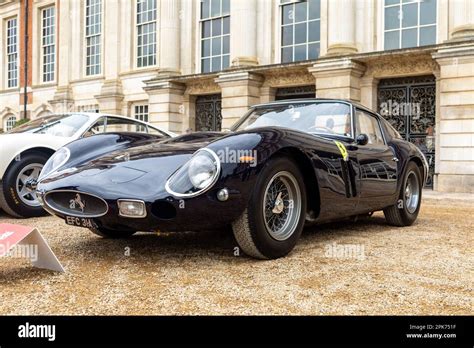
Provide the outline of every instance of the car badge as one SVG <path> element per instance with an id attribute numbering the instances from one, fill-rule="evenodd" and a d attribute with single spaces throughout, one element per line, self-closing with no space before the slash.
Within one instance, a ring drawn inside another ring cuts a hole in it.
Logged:
<path id="1" fill-rule="evenodd" d="M 82 200 L 80 194 L 76 194 L 75 198 L 69 201 L 70 205 L 69 204 L 70 209 L 81 210 L 82 213 L 84 213 L 84 210 L 86 206 L 86 204 L 85 200 Z"/>

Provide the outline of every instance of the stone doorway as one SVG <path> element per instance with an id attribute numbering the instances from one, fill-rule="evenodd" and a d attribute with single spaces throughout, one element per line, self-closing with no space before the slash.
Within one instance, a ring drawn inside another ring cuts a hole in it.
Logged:
<path id="1" fill-rule="evenodd" d="M 196 106 L 195 131 L 220 131 L 222 123 L 222 113 L 221 111 L 222 107 L 221 94 L 214 94 L 212 95 L 208 95 L 198 96 L 196 99 Z"/>
<path id="2" fill-rule="evenodd" d="M 415 144 L 425 155 L 429 164 L 429 176 L 426 185 L 428 187 L 433 187 L 433 179 L 435 160 L 435 135 L 436 113 L 436 86 L 435 77 L 431 75 L 425 76 L 409 77 L 385 79 L 380 80 L 377 97 L 378 110 L 405 139 Z"/>

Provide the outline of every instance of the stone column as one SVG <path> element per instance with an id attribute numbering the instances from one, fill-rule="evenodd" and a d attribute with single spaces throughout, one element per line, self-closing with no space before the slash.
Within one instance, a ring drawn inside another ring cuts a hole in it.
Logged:
<path id="1" fill-rule="evenodd" d="M 262 86 L 260 89 L 260 103 L 266 103 L 274 101 L 276 96 L 276 88 L 267 86 Z"/>
<path id="2" fill-rule="evenodd" d="M 367 76 L 360 79 L 360 88 L 361 98 L 360 103 L 374 111 L 377 111 L 378 107 L 377 102 L 377 96 L 379 79 L 377 79 L 371 76 Z"/>
<path id="3" fill-rule="evenodd" d="M 182 131 L 183 115 L 185 111 L 183 95 L 185 91 L 185 85 L 166 79 L 158 79 L 160 78 L 146 82 L 147 86 L 143 89 L 148 93 L 149 98 L 148 102 L 149 106 L 149 119 L 150 123 L 167 130 L 174 132 L 181 133 Z"/>
<path id="4" fill-rule="evenodd" d="M 230 50 L 232 63 L 233 66 L 250 66 L 258 64 L 257 51 L 257 1 L 253 0 L 231 0 L 231 46 Z"/>
<path id="5" fill-rule="evenodd" d="M 71 56 L 72 28 L 71 24 L 73 9 L 71 6 L 71 1 L 62 1 L 58 4 L 56 14 L 57 18 L 56 22 L 57 24 L 56 33 L 57 39 L 57 56 L 56 60 L 57 64 L 56 74 L 57 86 L 53 99 L 49 101 L 53 108 L 54 112 L 60 113 L 73 111 L 74 103 L 73 93 L 69 84 L 71 77 L 72 64 L 71 63 Z"/>
<path id="6" fill-rule="evenodd" d="M 122 85 L 119 78 L 120 54 L 120 25 L 121 3 L 118 1 L 104 1 L 104 11 L 102 18 L 104 25 L 104 43 L 102 51 L 103 73 L 105 80 L 102 86 L 100 94 L 94 97 L 98 100 L 100 112 L 115 114 L 120 114 L 122 110 L 122 101 L 124 97 L 122 90 Z"/>
<path id="7" fill-rule="evenodd" d="M 451 39 L 463 39 L 469 37 L 471 38 L 474 37 L 474 2 L 471 0 L 450 0 L 450 14 L 452 14 L 452 18 L 453 22 L 451 26 L 450 35 Z"/>
<path id="8" fill-rule="evenodd" d="M 366 69 L 365 65 L 354 60 L 349 59 L 335 58 L 337 59 L 323 60 L 318 62 L 308 69 L 315 77 L 316 81 L 316 94 L 318 98 L 329 98 L 344 99 L 356 101 L 361 101 L 361 92 L 360 79 Z"/>
<path id="9" fill-rule="evenodd" d="M 215 81 L 221 87 L 222 99 L 222 129 L 228 129 L 241 117 L 247 112 L 249 107 L 260 102 L 260 89 L 263 79 L 260 75 L 246 72 L 221 73 Z"/>
<path id="10" fill-rule="evenodd" d="M 340 55 L 356 53 L 358 49 L 356 45 L 356 28 L 355 24 L 356 10 L 355 0 L 328 0 L 328 42 L 327 55 Z"/>
<path id="11" fill-rule="evenodd" d="M 469 192 L 474 193 L 474 71 L 474 48 L 468 44 L 460 44 L 456 46 L 450 46 L 439 50 L 433 55 L 440 67 L 439 76 L 439 97 L 437 101 L 439 105 L 439 127 L 436 131 L 439 135 L 439 140 L 437 168 L 437 190 L 445 192 Z"/>
<path id="12" fill-rule="evenodd" d="M 196 101 L 197 97 L 195 95 L 191 95 L 185 92 L 184 96 L 183 97 L 183 104 L 184 110 L 182 122 L 182 131 L 183 133 L 189 128 L 195 131 L 195 123 L 196 109 L 195 111 Z"/>
<path id="13" fill-rule="evenodd" d="M 180 74 L 180 2 L 176 0 L 162 0 L 158 2 L 161 4 L 161 11 L 159 11 L 159 16 L 158 25 L 160 25 L 159 50 L 158 49 L 159 57 L 159 73 L 162 75 L 171 75 L 169 76 Z"/>

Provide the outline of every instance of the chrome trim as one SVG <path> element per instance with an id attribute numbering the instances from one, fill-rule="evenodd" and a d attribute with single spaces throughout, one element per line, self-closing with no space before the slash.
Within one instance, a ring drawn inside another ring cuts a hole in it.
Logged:
<path id="1" fill-rule="evenodd" d="M 426 184 L 428 178 L 429 172 L 429 164 L 424 153 L 415 145 L 413 144 L 415 148 L 421 156 L 423 164 L 424 174 L 423 183 L 422 187 L 424 187 Z"/>
<path id="2" fill-rule="evenodd" d="M 119 216 L 127 218 L 146 218 L 147 216 L 147 211 L 145 202 L 143 200 L 131 199 L 118 199 L 117 201 L 117 205 L 119 213 Z M 135 202 L 142 203 L 145 209 L 144 210 L 144 215 L 140 216 L 131 216 L 122 214 L 120 210 L 120 202 Z"/>
<path id="3" fill-rule="evenodd" d="M 105 200 L 100 197 L 96 196 L 96 195 L 85 192 L 74 190 L 53 190 L 45 193 L 43 197 L 43 201 L 46 206 L 52 210 L 61 214 L 63 214 L 69 216 L 84 218 L 94 218 L 103 216 L 107 214 L 109 210 L 109 206 Z M 52 193 L 57 193 L 60 192 L 69 192 L 87 195 L 96 198 L 100 200 L 105 204 L 106 208 L 106 209 L 105 213 L 98 215 L 71 214 L 71 213 L 57 209 L 54 208 L 49 205 L 47 201 L 47 196 Z"/>
<path id="4" fill-rule="evenodd" d="M 169 186 L 170 182 L 174 177 L 178 171 L 182 166 L 175 171 L 168 179 L 165 184 L 165 188 L 167 192 L 176 197 L 181 198 L 190 198 L 195 197 L 202 194 L 206 192 L 216 183 L 220 176 L 221 168 L 221 164 L 219 158 L 216 153 L 212 150 L 207 148 L 201 148 L 194 153 L 192 157 L 193 157 L 201 151 L 205 151 L 209 152 L 214 159 L 215 159 L 217 168 L 216 173 L 213 179 L 209 185 L 199 191 L 189 194 L 178 193 L 173 191 Z M 185 164 L 189 163 L 192 159 L 192 158 L 187 162 Z"/>

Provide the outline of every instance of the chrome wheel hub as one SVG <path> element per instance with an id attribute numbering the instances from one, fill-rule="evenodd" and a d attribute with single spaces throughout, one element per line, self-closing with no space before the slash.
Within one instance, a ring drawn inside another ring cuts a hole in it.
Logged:
<path id="1" fill-rule="evenodd" d="M 21 170 L 16 179 L 16 189 L 18 196 L 23 203 L 29 206 L 35 207 L 40 205 L 40 204 L 37 198 L 35 189 L 38 178 L 43 167 L 43 164 L 39 163 L 33 163 L 26 166 Z"/>
<path id="2" fill-rule="evenodd" d="M 273 213 L 276 214 L 281 214 L 283 211 L 285 207 L 283 199 L 281 198 L 282 196 L 282 192 L 280 192 L 277 197 L 274 204 L 274 208 L 272 210 Z"/>
<path id="3" fill-rule="evenodd" d="M 405 204 L 407 209 L 409 213 L 413 214 L 417 209 L 419 204 L 420 194 L 420 185 L 417 177 L 414 172 L 410 172 L 408 175 L 405 188 Z"/>
<path id="4" fill-rule="evenodd" d="M 267 186 L 264 194 L 263 215 L 266 228 L 271 237 L 279 241 L 289 239 L 296 229 L 301 211 L 301 194 L 300 189 L 295 177 L 291 173 L 286 171 L 282 171 L 277 173 L 272 177 Z"/>

